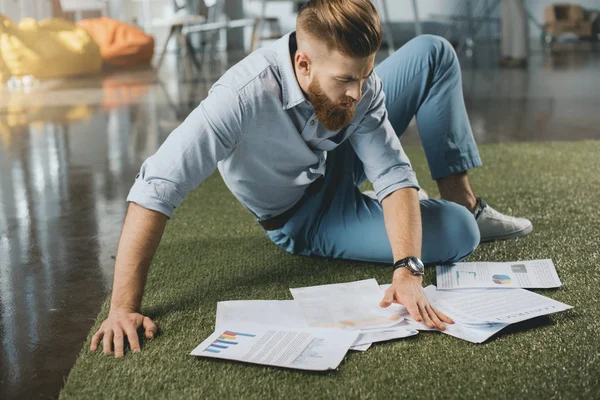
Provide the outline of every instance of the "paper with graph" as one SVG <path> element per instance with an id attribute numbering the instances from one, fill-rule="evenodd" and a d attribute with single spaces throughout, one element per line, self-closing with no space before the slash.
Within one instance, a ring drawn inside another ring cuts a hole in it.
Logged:
<path id="1" fill-rule="evenodd" d="M 318 329 L 310 328 L 284 329 L 275 326 L 244 324 L 233 324 L 219 328 L 191 352 L 191 355 L 204 357 L 225 359 L 257 364 L 299 369 L 320 371 L 337 368 L 343 359 L 349 348 L 356 339 L 360 332 L 335 329 Z"/>
<path id="2" fill-rule="evenodd" d="M 300 309 L 308 326 L 312 327 L 327 328 L 350 329 L 388 328 L 398 324 L 402 319 L 388 310 L 378 306 L 383 296 L 375 279 L 369 279 L 360 281 L 344 283 L 290 289 L 292 294 Z"/>
<path id="3" fill-rule="evenodd" d="M 436 330 L 414 320 L 403 305 L 394 304 L 386 308 L 380 308 L 379 303 L 389 285 L 379 286 L 374 278 L 361 281 L 290 289 L 295 300 L 249 300 L 218 302 L 214 332 L 192 351 L 192 355 L 288 368 L 320 371 L 337 368 L 349 349 L 366 351 L 372 343 L 416 335 L 419 330 Z M 572 308 L 566 304 L 520 288 L 494 289 L 437 290 L 436 286 L 430 285 L 423 290 L 432 306 L 452 318 L 456 323 L 446 325 L 445 334 L 475 343 L 482 343 L 510 324 Z"/>
<path id="4" fill-rule="evenodd" d="M 309 328 L 296 301 L 290 300 L 241 300 L 218 302 L 217 307 L 216 320 L 215 325 L 217 329 L 234 324 L 257 324 L 275 326 L 287 329 L 302 328 Z M 351 346 L 349 350 L 366 351 L 371 343 L 401 338 L 414 335 L 419 332 L 408 326 L 394 326 L 390 328 L 361 330 L 357 340 Z"/>
<path id="5" fill-rule="evenodd" d="M 548 259 L 539 260 L 508 262 L 472 262 L 460 263 L 450 266 L 436 266 L 438 290 L 478 288 L 551 288 L 560 287 L 561 283 L 552 260 Z"/>
<path id="6" fill-rule="evenodd" d="M 226 325 L 237 323 L 251 323 L 283 327 L 287 329 L 308 327 L 300 310 L 296 302 L 292 300 L 240 300 L 238 301 L 226 301 L 217 303 L 217 313 L 215 325 L 217 328 Z M 370 343 L 361 342 L 361 344 L 351 346 L 349 350 L 365 351 L 369 348 Z"/>

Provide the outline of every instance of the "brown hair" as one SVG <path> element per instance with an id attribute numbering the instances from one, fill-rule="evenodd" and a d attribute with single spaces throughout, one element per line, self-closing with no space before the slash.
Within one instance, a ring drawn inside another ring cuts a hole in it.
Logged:
<path id="1" fill-rule="evenodd" d="M 296 28 L 301 34 L 305 34 L 314 39 L 325 43 L 330 51 L 334 49 L 347 56 L 359 58 L 367 57 L 375 53 L 381 46 L 382 36 L 380 19 L 376 9 L 370 0 L 310 0 L 300 11 L 297 19 Z"/>

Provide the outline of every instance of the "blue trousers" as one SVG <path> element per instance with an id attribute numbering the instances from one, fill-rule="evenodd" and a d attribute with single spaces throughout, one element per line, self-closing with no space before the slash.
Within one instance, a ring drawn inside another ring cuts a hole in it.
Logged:
<path id="1" fill-rule="evenodd" d="M 402 135 L 415 115 L 420 136 L 433 180 L 473 168 L 481 165 L 479 154 L 473 137 L 463 99 L 460 66 L 452 46 L 440 37 L 425 35 L 413 39 L 375 68 L 382 81 L 390 121 L 398 135 Z M 393 262 L 392 251 L 385 227 L 382 206 L 378 201 L 362 194 L 358 187 L 366 180 L 363 165 L 347 141 L 328 154 L 326 172 L 321 189 L 304 197 L 302 206 L 280 229 L 266 232 L 270 239 L 288 252 L 295 254 L 385 263 Z M 426 200 L 420 202 L 422 219 L 422 260 L 426 263 L 450 263 L 460 261 L 472 253 L 479 243 L 479 231 L 474 217 L 465 207 L 443 200 Z"/>

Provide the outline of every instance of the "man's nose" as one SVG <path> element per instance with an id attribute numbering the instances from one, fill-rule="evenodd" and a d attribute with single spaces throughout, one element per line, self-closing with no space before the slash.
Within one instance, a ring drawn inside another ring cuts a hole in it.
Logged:
<path id="1" fill-rule="evenodd" d="M 346 96 L 351 97 L 354 102 L 358 102 L 358 99 L 360 99 L 360 87 L 359 89 L 355 89 L 349 90 L 346 92 Z"/>
<path id="2" fill-rule="evenodd" d="M 352 98 L 357 103 L 361 96 L 361 91 L 362 85 L 359 81 L 357 83 L 353 85 L 347 90 L 346 95 Z"/>

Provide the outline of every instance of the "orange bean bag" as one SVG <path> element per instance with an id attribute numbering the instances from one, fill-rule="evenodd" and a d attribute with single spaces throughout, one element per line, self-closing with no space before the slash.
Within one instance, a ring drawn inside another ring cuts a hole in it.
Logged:
<path id="1" fill-rule="evenodd" d="M 94 19 L 85 19 L 78 22 L 77 25 L 86 31 L 94 40 L 99 45 L 101 54 L 104 61 L 105 65 L 117 67 L 131 67 L 150 63 L 154 54 L 154 40 L 152 36 L 148 35 L 138 28 L 132 25 L 108 18 L 98 18 Z"/>

